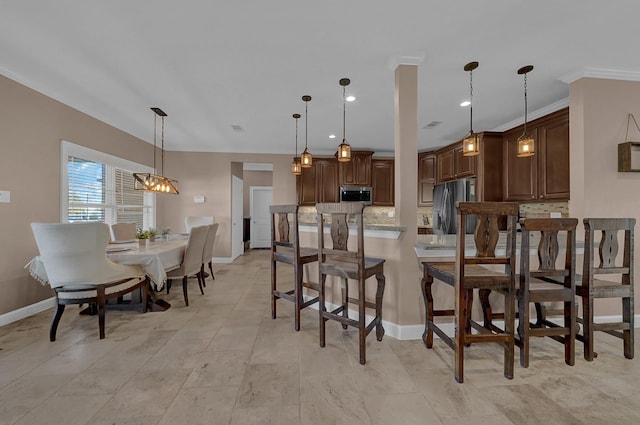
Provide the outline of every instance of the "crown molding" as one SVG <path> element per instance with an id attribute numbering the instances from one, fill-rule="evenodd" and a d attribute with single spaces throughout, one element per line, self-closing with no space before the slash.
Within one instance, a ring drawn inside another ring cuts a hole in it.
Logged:
<path id="1" fill-rule="evenodd" d="M 582 78 L 595 78 L 630 81 L 640 81 L 640 71 L 632 71 L 590 67 L 586 67 L 581 70 L 566 74 L 560 77 L 559 80 L 568 84 L 572 83 Z"/>
<path id="2" fill-rule="evenodd" d="M 529 122 L 569 106 L 569 98 L 565 98 L 558 101 L 531 112 L 527 114 L 527 119 Z M 518 126 L 524 123 L 524 114 L 522 116 L 494 128 L 489 131 L 498 132 L 503 132 Z"/>

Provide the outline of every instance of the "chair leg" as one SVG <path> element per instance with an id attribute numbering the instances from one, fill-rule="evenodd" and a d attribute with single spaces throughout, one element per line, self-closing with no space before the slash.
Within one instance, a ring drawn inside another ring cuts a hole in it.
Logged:
<path id="1" fill-rule="evenodd" d="M 303 272 L 303 268 L 302 263 L 298 265 L 294 265 L 294 327 L 295 331 L 300 331 L 300 322 L 302 299 L 302 290 Z"/>
<path id="2" fill-rule="evenodd" d="M 519 320 L 518 329 L 518 333 L 520 344 L 520 362 L 521 366 L 527 368 L 529 365 L 529 338 L 530 322 L 529 297 L 527 291 L 522 291 L 518 297 L 518 314 Z"/>
<path id="3" fill-rule="evenodd" d="M 629 328 L 623 331 L 624 355 L 627 359 L 634 359 L 634 296 L 632 291 L 629 298 L 626 297 L 622 299 L 623 322 L 628 323 Z"/>
<path id="4" fill-rule="evenodd" d="M 507 340 L 504 344 L 504 376 L 509 379 L 513 379 L 514 373 L 514 343 L 515 307 L 515 292 L 513 288 L 509 288 L 506 293 L 505 302 L 504 327 L 504 331 L 507 336 Z"/>
<path id="5" fill-rule="evenodd" d="M 99 338 L 104 340 L 105 336 L 105 291 L 104 286 L 97 286 L 97 306 L 98 310 L 99 330 Z"/>
<path id="6" fill-rule="evenodd" d="M 455 379 L 458 383 L 462 383 L 464 378 L 464 357 L 465 335 L 465 330 L 467 326 L 467 307 L 468 291 L 458 287 L 456 288 L 455 313 L 455 323 L 454 348 L 454 359 Z"/>
<path id="7" fill-rule="evenodd" d="M 385 286 L 385 276 L 382 272 L 376 275 L 377 282 L 376 301 L 376 337 L 378 341 L 382 341 L 385 332 L 384 328 L 382 324 L 382 303 Z"/>
<path id="8" fill-rule="evenodd" d="M 272 259 L 271 262 L 271 305 L 272 319 L 276 319 L 276 297 L 275 292 L 277 288 L 276 283 L 276 261 Z"/>
<path id="9" fill-rule="evenodd" d="M 365 299 L 365 280 L 361 275 L 358 281 L 358 313 L 359 347 L 359 361 L 361 365 L 366 364 L 366 335 Z"/>
<path id="10" fill-rule="evenodd" d="M 584 356 L 585 360 L 592 361 L 596 355 L 594 352 L 593 317 L 593 300 L 589 294 L 585 294 L 583 297 L 583 322 Z"/>
<path id="11" fill-rule="evenodd" d="M 575 364 L 575 335 L 576 311 L 574 302 L 570 301 L 564 303 L 564 326 L 567 330 L 568 334 L 564 335 L 565 361 L 566 364 L 572 366 Z"/>
<path id="12" fill-rule="evenodd" d="M 326 337 L 325 333 L 326 325 L 326 320 L 323 314 L 326 310 L 325 303 L 325 287 L 326 275 L 321 273 L 320 275 L 319 282 L 318 290 L 319 294 L 319 307 L 318 305 L 319 313 L 319 341 L 320 347 L 325 347 L 326 343 Z"/>
<path id="13" fill-rule="evenodd" d="M 187 306 L 189 306 L 188 295 L 187 288 L 188 276 L 184 276 L 183 279 L 183 293 L 186 307 Z"/>
<path id="14" fill-rule="evenodd" d="M 148 276 L 142 286 L 142 312 L 145 313 L 148 311 L 150 306 L 147 304 L 152 301 L 150 301 L 150 281 Z"/>
<path id="15" fill-rule="evenodd" d="M 209 268 L 210 272 L 210 273 L 212 280 L 215 280 L 215 278 L 212 266 L 212 262 L 211 259 L 208 263 Z"/>
<path id="16" fill-rule="evenodd" d="M 348 319 L 349 315 L 348 314 L 348 296 L 349 298 L 348 289 L 348 279 L 344 278 L 342 281 L 341 294 L 342 292 L 342 305 L 343 309 L 342 314 L 345 319 Z M 348 327 L 348 325 L 343 323 L 342 327 L 345 331 Z"/>
<path id="17" fill-rule="evenodd" d="M 491 306 L 489 301 L 489 297 L 492 290 L 486 289 L 479 289 L 479 299 L 482 307 L 484 323 L 484 328 L 491 329 L 492 322 L 493 316 Z"/>
<path id="18" fill-rule="evenodd" d="M 52 342 L 56 340 L 56 334 L 58 325 L 63 313 L 65 309 L 65 305 L 58 302 L 56 305 L 56 309 L 55 309 L 50 328 L 50 341 Z"/>
<path id="19" fill-rule="evenodd" d="M 200 274 L 202 278 L 202 287 L 207 287 L 206 286 L 206 275 L 205 271 L 204 262 L 201 266 Z M 201 287 L 201 290 L 202 292 L 202 288 Z M 201 294 L 204 295 L 204 293 Z"/>
<path id="20" fill-rule="evenodd" d="M 172 280 L 170 279 L 168 279 L 166 285 L 166 292 L 167 296 L 169 294 L 172 282 Z"/>
<path id="21" fill-rule="evenodd" d="M 429 275 L 425 267 L 424 268 L 423 279 L 422 277 L 421 285 L 425 307 L 425 328 L 422 337 L 424 343 L 427 348 L 432 348 L 433 344 L 433 331 L 431 327 L 432 321 L 434 320 L 432 286 L 433 282 L 433 277 Z"/>
<path id="22" fill-rule="evenodd" d="M 196 274 L 201 295 L 204 295 L 203 284 L 204 286 L 204 272 L 202 266 L 201 267 L 201 271 Z"/>

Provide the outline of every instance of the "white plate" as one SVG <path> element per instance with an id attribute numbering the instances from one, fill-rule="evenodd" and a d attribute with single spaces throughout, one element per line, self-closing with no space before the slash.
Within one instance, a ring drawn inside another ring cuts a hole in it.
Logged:
<path id="1" fill-rule="evenodd" d="M 108 247 L 106 250 L 107 253 L 121 252 L 131 250 L 131 248 L 127 247 L 119 247 L 115 246 L 117 247 Z"/>

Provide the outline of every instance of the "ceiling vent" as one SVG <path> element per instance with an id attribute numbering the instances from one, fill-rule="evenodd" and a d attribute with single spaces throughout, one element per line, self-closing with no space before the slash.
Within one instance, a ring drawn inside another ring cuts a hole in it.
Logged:
<path id="1" fill-rule="evenodd" d="M 432 121 L 423 127 L 423 129 L 427 129 L 425 130 L 431 129 L 441 124 L 443 122 L 441 121 Z"/>
<path id="2" fill-rule="evenodd" d="M 231 125 L 233 131 L 238 132 L 244 132 L 244 128 L 240 125 Z"/>

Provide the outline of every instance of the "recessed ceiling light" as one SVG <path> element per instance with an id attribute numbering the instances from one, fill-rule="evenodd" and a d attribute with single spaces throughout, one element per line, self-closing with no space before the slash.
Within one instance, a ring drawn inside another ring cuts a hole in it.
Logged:
<path id="1" fill-rule="evenodd" d="M 352 102 L 356 100 L 355 96 L 349 95 L 351 96 L 348 96 L 344 99 L 348 102 Z"/>
<path id="2" fill-rule="evenodd" d="M 330 134 L 329 137 L 331 139 L 335 139 L 336 135 L 335 137 L 335 134 Z"/>
<path id="3" fill-rule="evenodd" d="M 469 106 L 472 103 L 469 101 L 464 101 L 460 103 L 460 106 L 463 107 Z"/>

